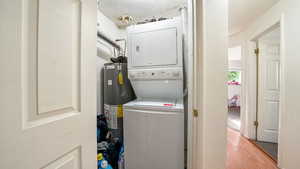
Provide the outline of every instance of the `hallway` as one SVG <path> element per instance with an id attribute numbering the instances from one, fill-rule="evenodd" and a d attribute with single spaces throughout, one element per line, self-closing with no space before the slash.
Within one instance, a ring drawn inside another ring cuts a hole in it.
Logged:
<path id="1" fill-rule="evenodd" d="M 227 144 L 227 160 L 226 169 L 278 169 L 275 162 L 261 151 L 245 138 L 241 136 L 240 136 L 239 132 L 237 132 L 231 129 L 228 129 Z"/>

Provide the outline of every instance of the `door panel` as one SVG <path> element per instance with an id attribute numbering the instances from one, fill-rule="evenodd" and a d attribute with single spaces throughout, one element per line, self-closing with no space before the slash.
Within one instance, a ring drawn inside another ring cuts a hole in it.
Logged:
<path id="1" fill-rule="evenodd" d="M 41 169 L 80 169 L 81 164 L 80 157 L 80 149 L 77 148 L 69 153 L 60 157 L 56 160 L 48 164 L 44 167 Z"/>
<path id="2" fill-rule="evenodd" d="M 270 101 L 268 101 L 266 107 L 266 118 L 269 117 L 273 117 L 273 119 L 271 120 L 266 121 L 265 125 L 268 130 L 272 131 L 277 132 L 278 128 L 278 116 L 279 106 L 279 102 L 275 101 L 274 102 Z"/>
<path id="3" fill-rule="evenodd" d="M 24 39 L 22 45 L 24 50 L 22 63 L 23 69 L 23 86 L 24 106 L 29 109 L 25 110 L 25 129 L 28 123 L 47 118 L 58 116 L 64 116 L 67 114 L 80 112 L 80 103 L 82 98 L 80 98 L 81 84 L 82 79 L 80 75 L 81 59 L 80 51 L 81 47 L 80 43 L 81 13 L 81 1 L 66 0 L 60 1 L 61 0 L 46 1 L 34 0 L 24 2 L 23 21 L 23 33 Z"/>
<path id="4" fill-rule="evenodd" d="M 258 128 L 257 139 L 260 141 L 270 142 L 277 143 L 278 141 L 279 114 L 279 103 L 280 85 L 279 87 L 280 81 L 280 45 L 275 43 L 264 40 L 260 40 L 259 43 L 260 52 L 259 57 L 259 93 L 258 100 L 259 98 L 258 104 L 259 102 L 258 109 L 258 119 L 259 123 Z"/>
<path id="5" fill-rule="evenodd" d="M 279 90 L 279 61 L 277 60 L 267 60 L 268 62 L 266 64 L 267 68 L 266 77 L 267 78 L 266 81 L 266 88 L 269 90 Z"/>
<path id="6" fill-rule="evenodd" d="M 79 108 L 80 100 L 79 96 L 80 90 L 80 49 L 81 45 L 80 43 L 81 3 L 79 0 L 56 0 L 48 1 L 44 0 L 42 1 L 38 1 L 38 20 L 37 25 L 38 29 L 37 34 L 37 55 L 35 56 L 38 63 L 37 74 L 37 85 L 38 89 L 37 93 L 38 101 L 38 114 L 47 113 L 65 112 L 72 111 L 80 112 Z"/>
<path id="7" fill-rule="evenodd" d="M 96 158 L 96 69 L 95 65 L 96 53 L 96 1 L 92 0 L 32 0 L 28 1 L 10 0 L 2 0 L 0 4 L 0 17 L 1 23 L 0 38 L 0 75 L 1 79 L 0 88 L 0 157 L 0 168 L 7 169 L 38 169 L 42 168 L 49 169 L 91 169 L 97 167 Z"/>

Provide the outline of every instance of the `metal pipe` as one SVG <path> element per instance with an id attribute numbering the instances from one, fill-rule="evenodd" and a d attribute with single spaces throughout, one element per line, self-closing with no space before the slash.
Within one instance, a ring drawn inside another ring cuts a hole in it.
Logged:
<path id="1" fill-rule="evenodd" d="M 101 32 L 97 31 L 97 35 L 99 39 L 100 37 L 102 39 L 114 47 L 119 51 L 121 50 L 120 44 L 119 46 L 116 42 L 115 42 L 109 38 Z"/>
<path id="2" fill-rule="evenodd" d="M 126 56 L 126 52 L 127 46 L 126 39 L 116 39 L 117 42 L 124 42 L 124 44 L 123 48 L 124 46 L 123 50 L 120 51 L 120 53 L 123 54 L 121 55 L 125 57 Z"/>

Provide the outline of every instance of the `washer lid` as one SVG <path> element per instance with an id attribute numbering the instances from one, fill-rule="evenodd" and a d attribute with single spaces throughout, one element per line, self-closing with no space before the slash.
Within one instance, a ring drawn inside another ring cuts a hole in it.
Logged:
<path id="1" fill-rule="evenodd" d="M 128 109 L 145 110 L 168 111 L 183 112 L 184 108 L 182 103 L 178 103 L 177 101 L 165 100 L 135 100 L 124 105 L 124 109 Z"/>

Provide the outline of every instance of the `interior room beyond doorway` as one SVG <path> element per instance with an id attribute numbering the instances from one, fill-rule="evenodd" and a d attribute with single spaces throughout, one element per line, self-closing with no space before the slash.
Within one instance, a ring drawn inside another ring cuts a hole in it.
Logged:
<path id="1" fill-rule="evenodd" d="M 240 131 L 241 123 L 241 114 L 240 116 L 241 110 L 240 112 L 241 106 L 240 102 L 241 98 L 241 78 L 242 74 L 241 67 L 241 54 L 242 50 L 240 45 L 235 47 L 231 48 L 228 49 L 228 64 L 229 62 L 228 69 L 228 83 L 227 81 L 228 89 L 228 127 L 237 131 Z"/>

